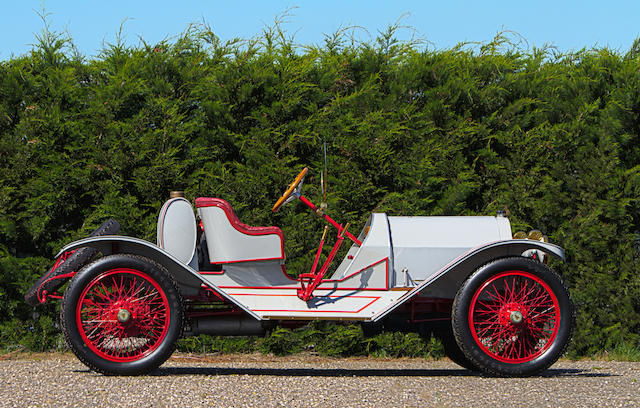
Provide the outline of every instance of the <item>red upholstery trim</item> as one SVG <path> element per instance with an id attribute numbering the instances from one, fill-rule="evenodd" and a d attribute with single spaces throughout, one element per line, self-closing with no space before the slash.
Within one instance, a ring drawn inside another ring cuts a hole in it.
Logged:
<path id="1" fill-rule="evenodd" d="M 249 226 L 241 222 L 233 210 L 231 205 L 226 201 L 220 198 L 200 197 L 195 200 L 196 206 L 197 208 L 210 207 L 214 206 L 223 209 L 232 226 L 238 231 L 244 234 L 251 235 L 266 235 L 275 234 L 279 236 L 281 245 L 281 259 L 284 258 L 284 237 L 282 231 L 279 227 L 272 226 L 268 227 L 259 227 Z"/>

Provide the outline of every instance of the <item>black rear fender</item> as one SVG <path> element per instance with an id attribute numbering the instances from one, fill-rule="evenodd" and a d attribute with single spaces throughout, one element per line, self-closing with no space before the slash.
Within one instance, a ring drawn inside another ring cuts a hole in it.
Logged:
<path id="1" fill-rule="evenodd" d="M 85 247 L 89 247 L 99 252 L 104 256 L 121 253 L 128 254 L 139 255 L 152 260 L 164 267 L 172 276 L 178 284 L 183 297 L 196 296 L 200 293 L 203 284 L 256 319 L 260 319 L 256 314 L 237 302 L 213 285 L 202 278 L 197 271 L 186 265 L 164 250 L 156 245 L 144 240 L 136 238 L 124 236 L 104 236 L 88 238 L 74 242 L 61 249 L 59 255 L 77 248 Z"/>

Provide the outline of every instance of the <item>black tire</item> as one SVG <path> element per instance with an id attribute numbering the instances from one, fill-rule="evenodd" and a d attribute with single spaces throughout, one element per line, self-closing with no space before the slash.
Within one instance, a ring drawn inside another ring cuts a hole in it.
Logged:
<path id="1" fill-rule="evenodd" d="M 551 366 L 566 350 L 573 332 L 575 321 L 574 307 L 562 279 L 553 271 L 541 263 L 524 257 L 498 259 L 481 267 L 466 280 L 455 297 L 452 310 L 452 323 L 455 339 L 463 354 L 475 365 L 485 373 L 497 376 L 529 376 L 537 374 Z"/>
<path id="2" fill-rule="evenodd" d="M 148 373 L 162 364 L 174 351 L 176 342 L 182 333 L 184 316 L 182 300 L 179 289 L 175 281 L 163 267 L 149 259 L 135 255 L 117 254 L 101 258 L 86 266 L 71 280 L 62 300 L 61 315 L 62 328 L 68 345 L 78 358 L 91 369 L 107 375 L 138 375 Z"/>
<path id="3" fill-rule="evenodd" d="M 438 332 L 436 336 L 441 340 L 446 356 L 455 363 L 465 369 L 475 372 L 481 371 L 472 361 L 467 358 L 458 345 L 456 341 L 452 330 L 450 328 Z"/>
<path id="4" fill-rule="evenodd" d="M 26 292 L 24 297 L 26 302 L 31 306 L 35 306 L 41 303 L 40 300 L 48 293 L 54 292 L 66 283 L 67 279 L 54 279 L 58 276 L 72 272 L 77 271 L 88 262 L 97 254 L 97 250 L 87 247 L 83 247 L 78 249 L 59 265 L 54 265 L 49 271 L 39 278 L 37 282 Z M 120 225 L 115 219 L 109 219 L 98 228 L 91 233 L 89 237 L 108 235 L 114 235 L 119 231 Z"/>

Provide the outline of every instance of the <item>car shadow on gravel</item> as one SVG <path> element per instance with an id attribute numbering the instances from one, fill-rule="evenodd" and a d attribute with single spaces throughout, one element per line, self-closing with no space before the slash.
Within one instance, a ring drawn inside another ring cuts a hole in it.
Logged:
<path id="1" fill-rule="evenodd" d="M 304 368 L 249 368 L 193 367 L 162 367 L 148 375 L 154 376 L 174 376 L 197 375 L 203 376 L 222 375 L 280 376 L 305 377 L 434 377 L 455 376 L 482 377 L 487 375 L 463 369 L 326 369 Z M 594 372 L 588 369 L 549 369 L 537 377 L 609 377 L 617 375 L 602 372 Z"/>

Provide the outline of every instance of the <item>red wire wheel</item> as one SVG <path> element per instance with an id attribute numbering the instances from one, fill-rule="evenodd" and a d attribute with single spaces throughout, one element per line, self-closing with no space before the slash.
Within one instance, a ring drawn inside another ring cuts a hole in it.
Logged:
<path id="1" fill-rule="evenodd" d="M 481 369 L 490 374 L 502 376 L 528 376 L 541 372 L 555 362 L 566 349 L 572 333 L 574 324 L 574 310 L 567 290 L 559 276 L 543 264 L 527 258 L 505 258 L 485 265 L 476 272 L 464 283 L 454 301 L 452 322 L 456 340 L 464 354 Z"/>
<path id="2" fill-rule="evenodd" d="M 472 299 L 468 314 L 471 333 L 478 346 L 495 359 L 508 363 L 520 363 L 530 361 L 540 355 L 554 342 L 560 322 L 560 310 L 556 296 L 546 283 L 536 275 L 522 271 L 509 271 L 498 274 L 486 281 L 476 292 Z"/>
<path id="3" fill-rule="evenodd" d="M 183 316 L 182 303 L 177 286 L 165 269 L 147 258 L 129 255 L 112 255 L 100 259 L 84 268 L 71 281 L 63 299 L 61 314 L 65 336 L 70 347 L 82 362 L 94 370 L 107 374 L 129 375 L 146 373 L 156 368 L 170 356 L 175 347 L 175 342 L 181 333 Z"/>
<path id="4" fill-rule="evenodd" d="M 125 268 L 118 268 L 101 274 L 92 280 L 84 289 L 76 306 L 76 324 L 82 338 L 90 349 L 99 356 L 108 360 L 118 362 L 135 361 L 149 354 L 160 345 L 168 333 L 170 316 L 170 308 L 165 294 L 156 282 L 137 270 Z"/>

